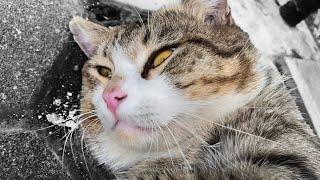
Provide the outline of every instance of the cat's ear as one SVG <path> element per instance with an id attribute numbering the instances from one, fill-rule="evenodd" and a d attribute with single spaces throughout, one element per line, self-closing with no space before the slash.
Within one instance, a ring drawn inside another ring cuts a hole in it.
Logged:
<path id="1" fill-rule="evenodd" d="M 216 25 L 233 25 L 234 21 L 231 14 L 231 10 L 228 4 L 227 0 L 184 0 L 183 2 L 188 9 L 190 10 L 205 21 L 206 23 Z"/>
<path id="2" fill-rule="evenodd" d="M 82 50 L 89 58 L 93 56 L 96 52 L 98 47 L 101 43 L 107 39 L 108 35 L 109 29 L 100 25 L 91 22 L 84 19 L 80 17 L 74 17 L 69 23 L 69 28 L 71 32 L 73 35 L 74 40 L 75 40 Z"/>

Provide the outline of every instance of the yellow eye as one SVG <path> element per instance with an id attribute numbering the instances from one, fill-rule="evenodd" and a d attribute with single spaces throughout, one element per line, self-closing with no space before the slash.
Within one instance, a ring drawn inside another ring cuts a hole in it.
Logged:
<path id="1" fill-rule="evenodd" d="M 106 77 L 110 79 L 112 76 L 112 74 L 111 69 L 110 69 L 106 67 L 101 66 L 97 66 L 97 70 L 100 75 Z"/>
<path id="2" fill-rule="evenodd" d="M 174 50 L 172 49 L 169 49 L 165 50 L 161 52 L 156 56 L 154 60 L 153 67 L 156 67 L 160 65 L 167 59 L 171 56 Z"/>

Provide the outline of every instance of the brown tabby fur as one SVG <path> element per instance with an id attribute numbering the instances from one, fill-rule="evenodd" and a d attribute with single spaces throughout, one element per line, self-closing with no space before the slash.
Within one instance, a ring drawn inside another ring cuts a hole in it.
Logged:
<path id="1" fill-rule="evenodd" d="M 91 102 L 92 90 L 99 84 L 112 84 L 113 79 L 109 80 L 102 78 L 90 67 L 97 64 L 114 68 L 108 47 L 117 43 L 124 47 L 127 55 L 133 60 L 143 52 L 151 56 L 156 49 L 169 45 L 179 46 L 180 52 L 167 62 L 163 63 L 159 68 L 153 69 L 144 74 L 144 69 L 139 70 L 145 79 L 151 79 L 160 74 L 165 74 L 176 88 L 191 100 L 206 100 L 210 98 L 257 91 L 257 95 L 246 104 L 222 117 L 214 117 L 206 115 L 211 109 L 198 110 L 200 118 L 189 116 L 186 124 L 192 132 L 170 124 L 173 133 L 180 143 L 180 147 L 186 156 L 164 157 L 145 160 L 138 162 L 133 166 L 119 172 L 115 172 L 118 177 L 134 179 L 318 179 L 320 175 L 320 144 L 318 139 L 310 132 L 310 128 L 304 123 L 295 104 L 294 98 L 290 95 L 277 72 L 272 67 L 264 66 L 258 69 L 262 63 L 259 54 L 250 41 L 248 35 L 233 23 L 228 6 L 225 16 L 208 21 L 204 21 L 206 14 L 211 10 L 200 0 L 189 0 L 180 5 L 164 8 L 154 13 L 145 26 L 124 26 L 108 29 L 79 18 L 74 18 L 70 24 L 71 30 L 81 27 L 92 33 L 91 40 L 96 46 L 94 54 L 83 68 L 83 95 L 81 106 L 84 111 L 88 112 L 94 108 Z M 81 125 L 87 128 L 88 133 L 88 139 L 92 139 L 104 129 L 100 122 L 93 123 L 89 119 Z M 166 150 L 166 146 L 160 143 L 158 148 Z M 164 129 L 165 134 L 169 133 Z"/>

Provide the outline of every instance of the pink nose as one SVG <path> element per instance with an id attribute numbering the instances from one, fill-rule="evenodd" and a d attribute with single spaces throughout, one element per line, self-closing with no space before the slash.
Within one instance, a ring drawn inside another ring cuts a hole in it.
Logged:
<path id="1" fill-rule="evenodd" d="M 109 108 L 114 114 L 118 107 L 121 103 L 127 96 L 127 94 L 119 89 L 116 89 L 110 92 L 106 92 L 106 90 L 103 94 L 103 98 L 106 103 L 108 108 Z"/>

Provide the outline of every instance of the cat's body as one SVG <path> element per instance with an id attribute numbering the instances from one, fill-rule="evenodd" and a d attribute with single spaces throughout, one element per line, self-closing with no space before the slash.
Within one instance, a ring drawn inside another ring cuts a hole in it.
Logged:
<path id="1" fill-rule="evenodd" d="M 269 85 L 252 101 L 228 116 L 217 126 L 208 127 L 205 131 L 207 135 L 203 140 L 207 142 L 201 142 L 198 138 L 194 137 L 183 143 L 182 146 L 186 145 L 185 150 L 185 155 L 192 167 L 190 179 L 319 179 L 320 157 L 319 153 L 320 145 L 319 140 L 312 133 L 309 128 L 300 117 L 293 99 L 283 84 L 271 77 Z M 152 175 L 147 178 L 154 179 L 158 176 L 167 179 L 186 179 L 186 175 L 182 173 L 178 164 L 183 164 L 185 169 L 189 168 L 182 157 L 175 163 L 177 168 L 172 168 L 170 157 L 153 162 L 142 162 L 134 167 L 133 174 L 137 177 L 144 177 L 145 169 L 151 170 Z"/>
<path id="2" fill-rule="evenodd" d="M 88 115 L 82 125 L 92 151 L 98 160 L 112 169 L 116 176 L 143 179 L 258 179 L 316 179 L 320 177 L 320 144 L 300 116 L 294 100 L 286 89 L 279 75 L 265 62 L 261 60 L 256 50 L 251 43 L 247 34 L 234 24 L 228 7 L 225 0 L 185 0 L 180 4 L 161 9 L 153 14 L 145 26 L 124 26 L 110 29 L 91 23 L 80 18 L 74 18 L 70 25 L 74 38 L 90 59 L 83 68 L 83 96 L 81 104 L 82 110 Z"/>

